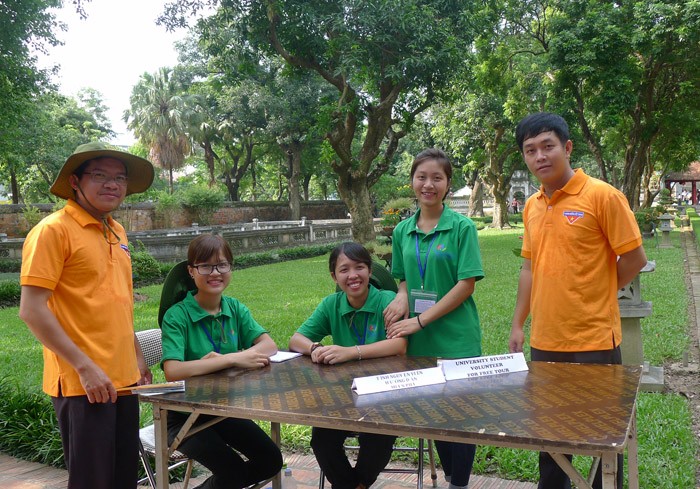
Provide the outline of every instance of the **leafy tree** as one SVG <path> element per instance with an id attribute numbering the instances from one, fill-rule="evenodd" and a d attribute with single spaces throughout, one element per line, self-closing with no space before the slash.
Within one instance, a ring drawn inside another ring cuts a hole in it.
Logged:
<path id="1" fill-rule="evenodd" d="M 18 124 L 12 132 L 14 139 L 13 144 L 7 144 L 0 154 L 0 174 L 9 180 L 13 203 L 26 202 L 49 202 L 55 199 L 49 192 L 49 188 L 63 163 L 78 145 L 107 137 L 107 133 L 101 131 L 93 114 L 78 106 L 78 102 L 74 99 L 50 92 L 23 103 L 17 118 Z"/>
<path id="2" fill-rule="evenodd" d="M 47 46 L 53 46 L 58 44 L 53 31 L 58 25 L 50 9 L 61 6 L 60 0 L 28 0 L 24 1 L 12 0 L 0 3 L 0 88 L 0 150 L 0 154 L 7 155 L 14 150 L 18 132 L 22 131 L 21 121 L 22 113 L 28 101 L 37 96 L 47 87 L 48 72 L 40 70 L 36 67 L 37 58 L 35 52 L 46 52 Z M 5 156 L 6 160 L 14 157 Z"/>
<path id="3" fill-rule="evenodd" d="M 394 0 L 378 2 L 359 0 L 310 2 L 302 0 L 250 0 L 220 4 L 215 15 L 199 22 L 203 42 L 215 45 L 222 58 L 238 61 L 250 51 L 281 55 L 290 65 L 317 73 L 336 90 L 336 103 L 329 113 L 326 135 L 335 155 L 330 164 L 338 176 L 338 191 L 352 213 L 354 238 L 365 243 L 374 238 L 371 203 L 369 190 L 388 169 L 400 140 L 412 126 L 416 116 L 433 103 L 437 89 L 449 79 L 471 41 L 479 23 L 475 10 L 478 4 L 443 0 Z M 171 26 L 183 22 L 187 13 L 202 7 L 203 1 L 175 2 L 168 7 L 164 19 Z"/>
<path id="4" fill-rule="evenodd" d="M 506 19 L 532 39 L 536 48 L 518 52 L 522 57 L 543 56 L 548 64 L 552 98 L 562 106 L 570 108 L 591 154 L 597 163 L 601 178 L 621 186 L 632 207 L 638 207 L 640 186 L 643 177 L 654 172 L 653 155 L 668 154 L 668 144 L 673 141 L 678 159 L 675 164 L 686 164 L 698 155 L 691 141 L 697 140 L 697 122 L 683 127 L 682 122 L 697 120 L 700 84 L 700 53 L 697 48 L 700 37 L 700 5 L 684 0 L 653 0 L 648 2 L 587 0 L 578 2 L 551 0 L 547 1 L 510 2 Z M 655 152 L 656 145 L 667 148 Z"/>
<path id="5" fill-rule="evenodd" d="M 170 69 L 163 67 L 154 74 L 144 73 L 132 90 L 130 101 L 131 108 L 126 110 L 123 118 L 129 129 L 133 130 L 136 137 L 142 140 L 149 148 L 150 160 L 168 171 L 171 194 L 173 190 L 173 171 L 182 167 L 186 156 L 191 152 L 191 145 L 187 130 L 191 123 L 190 119 L 194 117 L 196 101 L 186 93 L 186 89 Z"/>

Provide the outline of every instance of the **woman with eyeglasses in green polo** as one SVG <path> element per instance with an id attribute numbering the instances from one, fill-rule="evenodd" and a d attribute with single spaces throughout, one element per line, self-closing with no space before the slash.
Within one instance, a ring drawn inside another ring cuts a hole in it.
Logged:
<path id="1" fill-rule="evenodd" d="M 181 264 L 183 279 L 192 278 L 197 291 L 189 291 L 184 299 L 169 308 L 162 319 L 163 367 L 167 381 L 181 380 L 229 368 L 261 368 L 269 364 L 269 357 L 277 352 L 277 346 L 268 333 L 253 318 L 248 308 L 236 299 L 222 295 L 230 282 L 233 257 L 230 247 L 223 237 L 211 234 L 202 234 L 189 244 L 187 263 Z M 242 488 L 270 478 L 281 470 L 282 458 L 279 448 L 254 421 L 231 418 L 227 418 L 185 439 L 178 449 L 210 470 L 213 474 L 199 488 Z M 188 417 L 185 413 L 171 412 L 168 417 L 168 434 L 170 444 Z M 200 416 L 197 424 L 206 422 L 211 416 Z"/>

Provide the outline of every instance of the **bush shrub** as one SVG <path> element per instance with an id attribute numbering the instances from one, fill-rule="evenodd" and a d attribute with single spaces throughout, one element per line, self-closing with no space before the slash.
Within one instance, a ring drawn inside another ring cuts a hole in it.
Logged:
<path id="1" fill-rule="evenodd" d="M 21 260 L 15 259 L 4 258 L 0 258 L 0 273 L 19 273 L 21 270 Z"/>
<path id="2" fill-rule="evenodd" d="M 205 187 L 199 186 L 192 186 L 182 193 L 182 207 L 187 210 L 199 225 L 208 225 L 215 211 L 222 207 L 225 199 L 224 195 L 219 191 Z"/>
<path id="3" fill-rule="evenodd" d="M 132 270 L 134 286 L 137 287 L 146 285 L 157 282 L 164 278 L 159 262 L 146 250 L 144 245 L 138 240 L 135 247 L 133 243 L 129 243 L 132 265 Z"/>
<path id="4" fill-rule="evenodd" d="M 0 451 L 17 457 L 58 467 L 65 467 L 59 429 L 52 404 L 47 396 L 39 392 L 26 392 L 18 386 L 13 384 L 5 378 L 0 378 L 0 439 Z"/>
<path id="5" fill-rule="evenodd" d="M 18 281 L 10 280 L 4 280 L 0 282 L 0 308 L 5 307 L 9 307 L 17 305 L 19 302 L 21 291 L 20 285 Z"/>

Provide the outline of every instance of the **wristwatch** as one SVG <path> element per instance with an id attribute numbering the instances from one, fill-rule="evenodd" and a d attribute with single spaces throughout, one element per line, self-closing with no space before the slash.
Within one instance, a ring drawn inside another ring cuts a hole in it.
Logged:
<path id="1" fill-rule="evenodd" d="M 322 344 L 318 342 L 313 342 L 310 348 L 310 355 L 312 354 L 315 349 L 322 346 Z"/>

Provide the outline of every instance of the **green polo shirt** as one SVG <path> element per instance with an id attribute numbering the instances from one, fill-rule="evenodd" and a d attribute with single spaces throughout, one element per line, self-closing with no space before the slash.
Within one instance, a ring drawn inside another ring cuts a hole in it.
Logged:
<path id="1" fill-rule="evenodd" d="M 424 289 L 438 293 L 438 301 L 447 294 L 459 280 L 474 278 L 478 281 L 484 277 L 476 228 L 472 220 L 450 209 L 446 204 L 436 228 L 426 234 L 415 226 L 421 210 L 410 218 L 399 223 L 393 232 L 392 243 L 392 273 L 395 278 L 406 281 L 408 291 L 421 288 L 421 280 L 416 253 L 416 236 L 421 262 L 425 270 Z M 412 356 L 436 356 L 448 358 L 461 358 L 481 355 L 481 329 L 475 302 L 471 296 L 454 310 L 409 337 L 407 355 Z"/>
<path id="2" fill-rule="evenodd" d="M 386 307 L 395 297 L 395 292 L 386 290 L 378 290 L 370 284 L 368 297 L 364 305 L 360 309 L 355 309 L 349 304 L 345 292 L 338 292 L 325 297 L 310 317 L 298 328 L 297 332 L 314 342 L 321 341 L 324 337 L 331 335 L 334 344 L 345 347 L 373 343 L 386 339 L 386 334 L 384 325 L 383 312 Z"/>
<path id="3" fill-rule="evenodd" d="M 201 359 L 205 355 L 215 350 L 222 354 L 237 352 L 251 347 L 255 339 L 267 332 L 253 318 L 248 308 L 234 298 L 223 296 L 221 303 L 221 312 L 214 317 L 200 307 L 190 291 L 185 298 L 168 309 L 163 318 L 162 325 L 162 333 L 163 361 L 168 360 L 188 361 Z M 222 328 L 226 333 L 225 342 L 222 336 Z"/>

